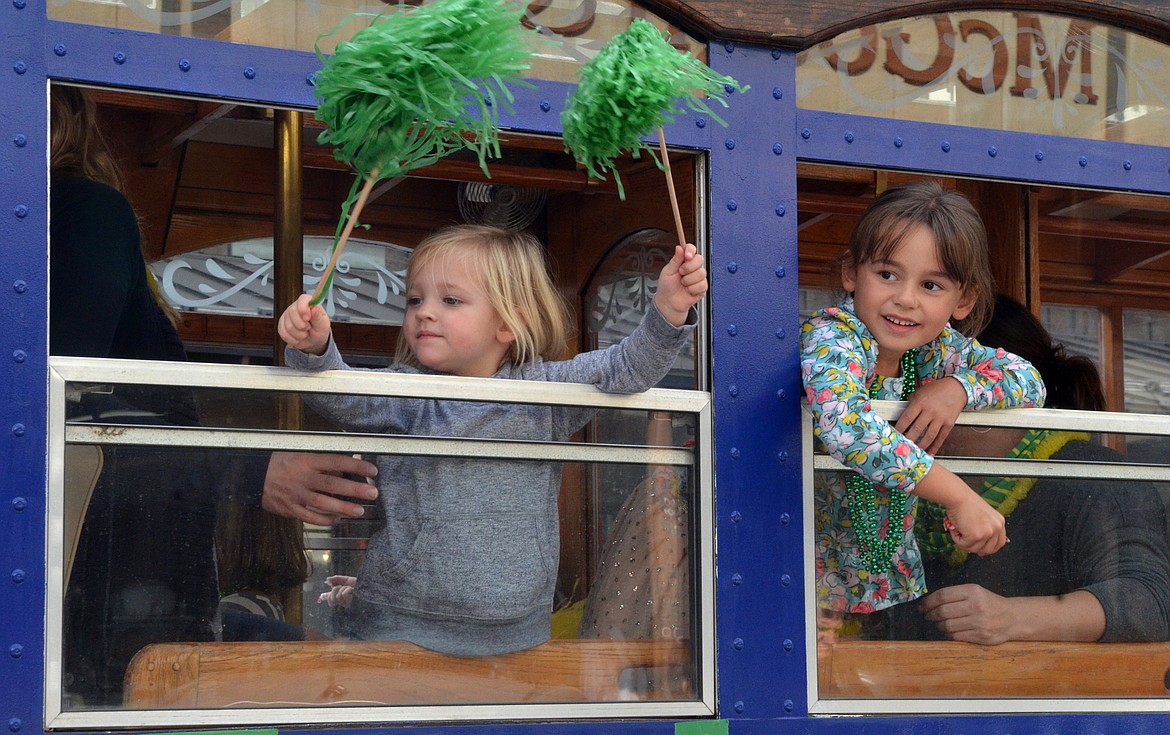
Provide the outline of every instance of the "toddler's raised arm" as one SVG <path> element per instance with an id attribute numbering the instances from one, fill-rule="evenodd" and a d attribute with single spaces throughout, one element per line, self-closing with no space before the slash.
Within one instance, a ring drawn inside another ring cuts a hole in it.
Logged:
<path id="1" fill-rule="evenodd" d="M 676 246 L 673 257 L 663 268 L 660 274 L 655 299 L 655 305 L 659 312 L 674 326 L 682 326 L 686 321 L 690 308 L 699 302 L 708 290 L 707 273 L 703 256 L 698 253 L 694 245 L 688 243 L 686 247 Z"/>
<path id="2" fill-rule="evenodd" d="M 331 329 L 331 322 L 324 308 L 320 304 L 311 306 L 309 302 L 310 298 L 309 294 L 302 294 L 296 301 L 289 305 L 278 321 L 278 333 L 288 346 L 306 353 L 316 355 L 323 354 L 328 343 Z"/>

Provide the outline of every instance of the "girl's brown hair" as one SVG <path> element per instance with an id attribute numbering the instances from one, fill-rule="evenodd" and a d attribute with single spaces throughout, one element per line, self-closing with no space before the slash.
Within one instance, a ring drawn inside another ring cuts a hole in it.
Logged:
<path id="1" fill-rule="evenodd" d="M 880 194 L 862 215 L 852 233 L 849 245 L 840 265 L 848 263 L 858 265 L 887 258 L 892 254 L 913 229 L 920 225 L 927 227 L 934 236 L 938 250 L 938 257 L 947 275 L 959 283 L 965 296 L 974 296 L 974 305 L 967 317 L 954 323 L 954 327 L 967 336 L 978 334 L 990 320 L 994 307 L 994 291 L 988 253 L 986 229 L 979 215 L 970 202 L 962 193 L 942 188 L 936 181 L 921 181 L 891 188 Z"/>
<path id="2" fill-rule="evenodd" d="M 467 263 L 479 277 L 480 284 L 496 312 L 515 336 L 506 359 L 514 365 L 522 365 L 539 359 L 559 359 L 564 353 L 570 320 L 568 307 L 552 282 L 543 246 L 533 235 L 482 225 L 459 225 L 446 228 L 431 235 L 416 247 L 409 262 L 406 279 L 408 287 L 413 276 L 438 261 L 453 257 Z M 394 361 L 404 364 L 419 365 L 401 332 Z"/>

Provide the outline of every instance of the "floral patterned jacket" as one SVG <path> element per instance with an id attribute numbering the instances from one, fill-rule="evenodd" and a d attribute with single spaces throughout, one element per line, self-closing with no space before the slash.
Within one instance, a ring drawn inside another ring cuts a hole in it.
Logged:
<path id="1" fill-rule="evenodd" d="M 871 408 L 868 387 L 875 378 L 878 346 L 867 327 L 855 316 L 851 297 L 838 305 L 818 311 L 802 327 L 801 379 L 815 419 L 814 434 L 831 456 L 878 484 L 910 493 L 933 466 L 933 457 L 897 431 Z M 1041 407 L 1046 394 L 1041 376 L 1027 360 L 1001 349 L 984 346 L 947 326 L 938 338 L 919 349 L 919 377 L 923 383 L 948 376 L 958 379 L 967 393 L 967 409 L 1027 407 Z"/>

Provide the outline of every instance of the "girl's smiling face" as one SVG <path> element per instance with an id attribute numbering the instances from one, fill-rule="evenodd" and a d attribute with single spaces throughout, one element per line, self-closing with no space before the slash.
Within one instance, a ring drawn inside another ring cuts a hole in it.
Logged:
<path id="1" fill-rule="evenodd" d="M 406 295 L 406 309 L 403 326 L 405 340 L 421 365 L 437 371 L 463 377 L 489 377 L 498 371 L 514 337 L 488 299 L 480 280 L 463 259 L 445 256 L 431 262 L 416 273 L 412 273 Z"/>
<path id="2" fill-rule="evenodd" d="M 940 262 L 935 237 L 927 226 L 919 224 L 907 231 L 901 242 L 886 258 L 857 264 L 849 262 L 842 266 L 842 283 L 845 290 L 853 293 L 856 314 L 871 332 L 878 345 L 878 374 L 887 377 L 897 377 L 902 353 L 928 343 L 940 334 L 949 320 L 967 317 L 976 299 L 965 292 L 961 284 L 947 273 Z"/>

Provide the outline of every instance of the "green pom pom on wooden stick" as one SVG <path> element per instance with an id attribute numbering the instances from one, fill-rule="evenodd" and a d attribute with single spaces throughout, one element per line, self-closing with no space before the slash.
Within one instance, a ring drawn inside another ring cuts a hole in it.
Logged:
<path id="1" fill-rule="evenodd" d="M 489 176 L 486 159 L 500 156 L 498 118 L 500 107 L 509 108 L 514 99 L 507 85 L 521 80 L 521 74 L 530 67 L 535 33 L 522 28 L 523 5 L 508 0 L 441 0 L 417 7 L 400 6 L 391 14 L 355 14 L 372 18 L 371 24 L 338 45 L 331 57 L 316 49 L 323 65 L 313 81 L 319 102 L 316 117 L 328 126 L 317 141 L 334 146 L 334 156 L 360 173 L 344 205 L 331 260 L 311 300 L 319 304 L 331 281 L 333 268 L 374 184 L 381 179 L 400 176 L 464 148 L 474 151 L 485 174 Z"/>
<path id="2" fill-rule="evenodd" d="M 644 149 L 666 173 L 680 239 L 684 240 L 661 128 L 683 111 L 677 107 L 679 100 L 692 110 L 706 115 L 722 125 L 726 124 L 707 104 L 706 99 L 712 99 L 727 107 L 723 97 L 729 90 L 747 91 L 731 77 L 717 73 L 688 52 L 680 52 L 667 42 L 666 35 L 644 19 L 634 19 L 628 29 L 614 37 L 598 55 L 580 69 L 577 89 L 570 97 L 562 114 L 565 145 L 591 176 L 602 179 L 609 170 L 613 172 L 620 198 L 624 199 L 624 188 L 614 164 L 623 151 L 632 151 L 636 157 Z M 658 128 L 661 158 L 641 139 Z"/>

